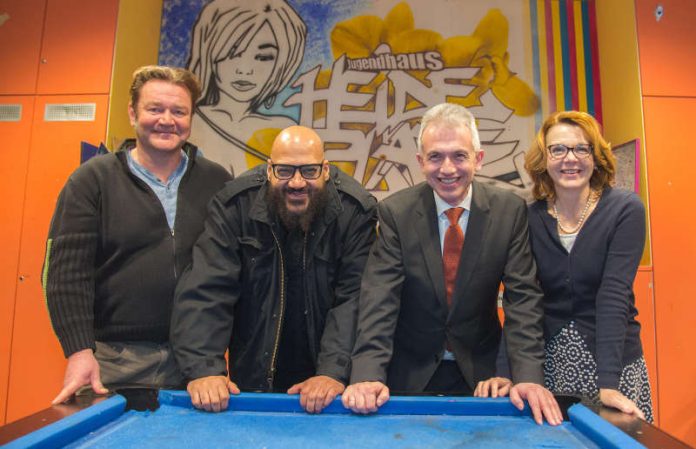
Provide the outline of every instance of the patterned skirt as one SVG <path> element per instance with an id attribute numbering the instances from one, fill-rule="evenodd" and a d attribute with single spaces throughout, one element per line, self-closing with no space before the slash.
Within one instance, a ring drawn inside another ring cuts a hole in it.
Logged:
<path id="1" fill-rule="evenodd" d="M 563 328 L 546 344 L 546 358 L 544 366 L 545 382 L 548 389 L 556 394 L 578 395 L 599 404 L 599 390 L 597 386 L 598 377 L 596 360 L 582 336 L 575 327 L 575 323 L 571 322 Z M 643 412 L 648 422 L 653 423 L 651 393 L 645 358 L 641 356 L 623 368 L 620 378 L 619 391 L 636 404 Z"/>

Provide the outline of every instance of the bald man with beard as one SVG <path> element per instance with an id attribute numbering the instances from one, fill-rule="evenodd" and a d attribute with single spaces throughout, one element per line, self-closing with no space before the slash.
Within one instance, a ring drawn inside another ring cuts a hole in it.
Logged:
<path id="1" fill-rule="evenodd" d="M 300 403 L 308 413 L 318 413 L 344 390 L 350 371 L 350 358 L 354 340 L 361 278 L 370 247 L 375 238 L 376 200 L 355 180 L 329 164 L 324 157 L 323 142 L 313 130 L 300 126 L 292 126 L 282 131 L 275 140 L 267 164 L 255 168 L 231 182 L 212 199 L 203 233 L 194 248 L 192 265 L 179 284 L 172 317 L 171 340 L 178 363 L 188 381 L 187 389 L 196 408 L 216 412 L 227 408 L 229 395 L 245 391 L 285 392 L 300 395 Z M 225 353 L 229 348 L 229 362 L 225 362 Z"/>

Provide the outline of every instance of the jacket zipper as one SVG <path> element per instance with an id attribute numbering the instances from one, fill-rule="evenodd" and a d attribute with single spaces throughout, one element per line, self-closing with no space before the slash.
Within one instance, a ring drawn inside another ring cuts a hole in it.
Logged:
<path id="1" fill-rule="evenodd" d="M 145 188 L 146 191 L 152 196 L 159 205 L 165 218 L 165 222 L 167 222 L 166 213 L 164 206 L 150 186 L 144 181 L 130 171 L 126 163 L 126 168 L 130 176 L 135 179 L 136 183 L 138 183 Z M 172 238 L 173 271 L 174 276 L 174 280 L 178 280 L 178 275 L 176 263 L 176 253 L 175 230 L 174 228 L 170 229 L 170 234 Z M 189 172 L 191 165 L 190 163 L 182 178 L 179 187 L 180 188 L 182 183 Z M 177 202 L 179 192 L 177 190 Z M 176 222 L 176 215 L 175 217 L 175 224 Z M 178 209 L 177 214 L 178 216 Z M 167 225 L 168 228 L 168 222 Z"/>
<path id="2" fill-rule="evenodd" d="M 306 257 L 307 241 L 307 237 L 308 233 L 306 232 L 304 233 L 303 252 L 303 277 L 306 270 Z"/>
<path id="3" fill-rule="evenodd" d="M 173 227 L 170 231 L 172 239 L 172 248 L 173 260 L 174 280 L 178 279 L 177 266 L 176 248 L 175 235 L 175 231 Z"/>
<path id="4" fill-rule="evenodd" d="M 280 308 L 278 322 L 276 329 L 275 341 L 272 354 L 270 370 L 267 377 L 269 391 L 272 391 L 275 372 L 275 367 L 280 338 L 284 315 L 285 303 L 285 283 L 284 264 L 284 260 L 281 246 L 275 232 L 271 229 L 272 234 L 280 255 L 280 280 L 281 284 L 280 301 Z"/>
<path id="5" fill-rule="evenodd" d="M 308 331 L 310 327 L 308 319 L 307 312 L 310 307 L 309 302 L 307 298 L 307 289 L 306 285 L 307 281 L 306 271 L 307 261 L 307 247 L 308 233 L 309 232 L 305 231 L 304 236 L 303 248 L 302 263 L 302 275 L 303 283 L 302 285 L 305 302 L 305 312 L 304 317 Z M 312 341 L 309 341 L 310 350 L 310 354 L 313 354 L 314 360 L 314 367 L 316 371 L 316 365 L 317 355 L 315 354 L 313 349 L 314 345 Z"/>

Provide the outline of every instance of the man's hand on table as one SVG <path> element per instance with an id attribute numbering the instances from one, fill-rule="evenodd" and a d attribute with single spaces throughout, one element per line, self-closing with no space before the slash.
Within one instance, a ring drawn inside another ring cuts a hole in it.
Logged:
<path id="1" fill-rule="evenodd" d="M 475 397 L 491 398 L 504 397 L 508 395 L 512 386 L 512 382 L 510 379 L 503 377 L 492 377 L 485 381 L 480 381 L 477 386 L 474 392 Z"/>
<path id="2" fill-rule="evenodd" d="M 64 377 L 63 388 L 57 396 L 52 400 L 52 405 L 56 405 L 64 402 L 71 398 L 77 390 L 86 385 L 90 385 L 96 394 L 105 394 L 109 392 L 102 384 L 100 378 L 100 371 L 98 362 L 95 357 L 92 349 L 85 349 L 74 353 L 68 357 L 68 362 Z"/>
<path id="3" fill-rule="evenodd" d="M 188 383 L 187 390 L 191 398 L 192 403 L 195 408 L 202 409 L 209 412 L 218 412 L 227 409 L 229 400 L 230 394 L 239 394 L 240 391 L 236 384 L 231 381 L 225 376 L 209 376 L 193 380 Z"/>
<path id="4" fill-rule="evenodd" d="M 366 414 L 376 412 L 382 405 L 388 401 L 390 397 L 389 392 L 389 388 L 381 382 L 359 382 L 348 386 L 342 396 L 342 402 L 345 407 L 351 409 L 354 413 Z"/>
<path id="5" fill-rule="evenodd" d="M 550 425 L 558 425 L 562 423 L 562 414 L 559 406 L 552 393 L 541 385 L 534 383 L 518 383 L 513 386 L 510 391 L 510 402 L 521 411 L 524 407 L 524 399 L 528 402 L 534 418 L 535 422 L 541 426 L 544 417 Z"/>
<path id="6" fill-rule="evenodd" d="M 309 413 L 319 413 L 333 401 L 337 395 L 341 394 L 345 388 L 344 384 L 328 376 L 320 375 L 310 378 L 300 383 L 294 385 L 286 392 L 289 394 L 300 394 L 300 405 Z"/>

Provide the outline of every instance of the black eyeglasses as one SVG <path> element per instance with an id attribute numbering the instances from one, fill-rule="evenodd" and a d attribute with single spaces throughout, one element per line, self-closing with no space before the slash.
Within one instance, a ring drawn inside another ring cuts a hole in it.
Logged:
<path id="1" fill-rule="evenodd" d="M 319 178 L 323 170 L 323 164 L 318 164 L 291 165 L 287 164 L 271 164 L 272 170 L 275 177 L 280 180 L 288 180 L 293 178 L 298 169 L 303 178 L 307 180 L 313 180 Z"/>
<path id="2" fill-rule="evenodd" d="M 589 144 L 579 144 L 574 147 L 570 147 L 562 144 L 555 144 L 547 147 L 547 148 L 552 159 L 562 159 L 567 156 L 568 152 L 572 152 L 576 158 L 581 159 L 587 158 L 588 156 L 592 154 L 593 146 Z"/>

